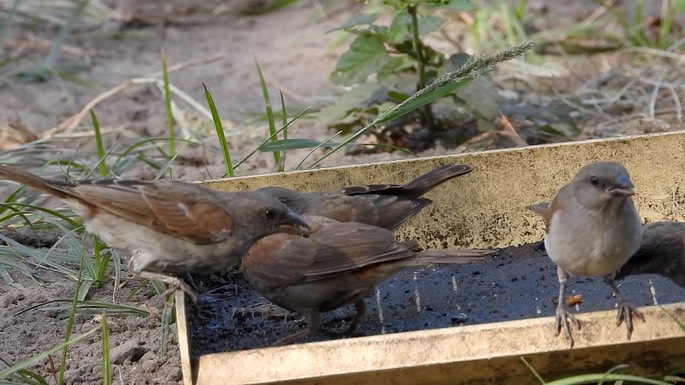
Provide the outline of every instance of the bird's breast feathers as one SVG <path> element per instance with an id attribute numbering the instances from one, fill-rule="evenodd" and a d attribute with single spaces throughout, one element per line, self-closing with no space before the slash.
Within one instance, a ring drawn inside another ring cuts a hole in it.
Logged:
<path id="1" fill-rule="evenodd" d="M 555 213 L 551 218 L 549 230 L 545 237 L 545 246 L 549 256 L 555 263 L 572 275 L 583 276 L 604 276 L 615 272 L 638 250 L 641 240 L 641 235 L 632 222 L 608 225 L 604 222 L 586 218 L 582 221 L 578 221 L 577 215 L 570 223 L 566 216 Z"/>

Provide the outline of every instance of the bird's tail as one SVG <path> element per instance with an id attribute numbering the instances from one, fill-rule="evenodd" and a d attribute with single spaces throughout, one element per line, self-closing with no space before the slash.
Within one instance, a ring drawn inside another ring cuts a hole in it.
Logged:
<path id="1" fill-rule="evenodd" d="M 59 198 L 64 198 L 70 196 L 65 192 L 53 186 L 61 184 L 68 185 L 70 184 L 67 182 L 49 181 L 38 176 L 14 167 L 0 164 L 0 179 L 11 180 L 40 191 Z"/>
<path id="2" fill-rule="evenodd" d="M 418 198 L 443 183 L 452 178 L 466 174 L 472 171 L 472 167 L 462 164 L 447 164 L 432 170 L 420 176 L 405 184 L 402 189 L 404 190 L 407 197 L 414 198 Z"/>
<path id="3" fill-rule="evenodd" d="M 427 173 L 422 175 L 403 185 L 393 184 L 374 184 L 358 186 L 351 186 L 343 189 L 343 193 L 350 195 L 366 194 L 395 195 L 403 197 L 407 199 L 414 200 L 420 197 L 444 182 L 454 177 L 466 174 L 472 171 L 472 167 L 461 164 L 448 164 L 432 170 Z M 430 204 L 430 200 L 424 198 L 421 202 L 422 206 Z"/>

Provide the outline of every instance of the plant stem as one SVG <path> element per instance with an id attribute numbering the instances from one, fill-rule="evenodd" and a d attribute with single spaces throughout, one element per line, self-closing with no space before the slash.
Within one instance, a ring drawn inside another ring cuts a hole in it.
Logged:
<path id="1" fill-rule="evenodd" d="M 418 81 L 418 89 L 424 88 L 426 85 L 426 80 L 424 63 L 424 59 L 421 39 L 420 41 L 418 19 L 416 6 L 408 6 L 408 13 L 410 14 L 412 22 L 412 29 L 414 44 L 416 50 L 417 60 L 417 67 L 419 80 Z"/>
<path id="2" fill-rule="evenodd" d="M 417 12 L 417 7 L 414 5 L 409 5 L 407 9 L 412 21 L 412 31 L 417 60 L 418 84 L 417 91 L 424 88 L 426 85 L 425 60 L 423 53 L 423 45 L 419 35 L 419 28 Z M 431 105 L 429 104 L 424 106 L 424 113 L 425 123 L 430 132 L 434 132 L 434 120 L 432 112 Z"/>

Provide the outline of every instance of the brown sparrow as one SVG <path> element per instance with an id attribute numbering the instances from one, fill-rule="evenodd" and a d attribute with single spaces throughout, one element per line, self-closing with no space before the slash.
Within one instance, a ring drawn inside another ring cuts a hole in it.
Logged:
<path id="1" fill-rule="evenodd" d="M 279 201 L 266 194 L 255 192 L 219 192 L 194 184 L 177 181 L 95 180 L 72 182 L 47 180 L 16 168 L 0 164 L 0 178 L 8 179 L 36 189 L 60 199 L 82 218 L 88 231 L 97 235 L 111 247 L 129 251 L 132 255 L 128 265 L 129 271 L 141 277 L 161 281 L 184 290 L 195 303 L 198 299 L 187 284 L 177 277 L 170 274 L 220 272 L 238 263 L 253 243 L 260 238 L 279 231 L 284 227 L 307 226 L 301 217 Z"/>
<path id="2" fill-rule="evenodd" d="M 320 326 L 320 313 L 330 311 L 349 304 L 355 304 L 356 313 L 350 325 L 351 330 L 362 320 L 366 309 L 364 298 L 373 291 L 376 286 L 404 268 L 425 266 L 431 264 L 458 264 L 471 262 L 493 253 L 485 250 L 448 250 L 418 251 L 419 246 L 416 241 L 398 242 L 391 231 L 379 227 L 353 222 L 340 222 L 319 216 L 303 216 L 311 230 L 307 236 L 284 232 L 272 234 L 257 241 L 243 259 L 243 273 L 260 294 L 281 307 L 304 315 L 307 321 L 307 329 L 284 338 L 275 344 L 285 345 L 316 332 Z"/>
<path id="3" fill-rule="evenodd" d="M 281 187 L 269 187 L 258 189 L 258 191 L 267 193 L 277 198 L 301 215 L 314 215 L 326 217 L 342 222 L 355 222 L 372 225 L 392 230 L 396 229 L 433 201 L 422 196 L 449 179 L 469 173 L 473 169 L 469 166 L 458 164 L 449 164 L 437 168 L 416 178 L 404 185 L 393 185 L 383 184 L 347 187 L 340 192 L 318 192 L 300 193 Z"/>
<path id="4" fill-rule="evenodd" d="M 616 275 L 616 279 L 622 278 L 628 275 L 647 274 L 658 274 L 668 278 L 681 287 L 685 289 L 685 223 L 672 221 L 660 221 L 644 225 L 642 243 L 638 251 L 624 264 Z"/>

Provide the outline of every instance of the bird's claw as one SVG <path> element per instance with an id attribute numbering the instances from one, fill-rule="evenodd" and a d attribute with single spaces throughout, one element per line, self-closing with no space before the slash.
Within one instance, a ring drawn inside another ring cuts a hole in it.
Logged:
<path id="1" fill-rule="evenodd" d="M 165 283 L 170 287 L 161 294 L 164 298 L 176 290 L 182 290 L 187 295 L 194 305 L 199 305 L 198 296 L 196 293 L 185 281 L 178 277 L 155 272 L 145 271 L 135 272 L 134 274 L 141 278 L 153 280 Z"/>
<path id="2" fill-rule="evenodd" d="M 633 316 L 640 319 L 645 323 L 645 319 L 643 314 L 627 302 L 623 302 L 618 304 L 617 319 L 617 326 L 620 326 L 623 321 L 625 320 L 627 332 L 627 339 L 630 340 L 634 329 L 633 322 Z"/>
<path id="3" fill-rule="evenodd" d="M 232 318 L 241 317 L 239 318 L 249 317 L 254 318 L 256 317 L 272 319 L 287 319 L 291 313 L 280 308 L 268 302 L 263 302 L 244 307 L 236 307 L 232 309 Z"/>
<path id="4" fill-rule="evenodd" d="M 199 301 L 198 297 L 194 290 L 187 284 L 179 279 L 178 285 L 172 285 L 166 290 L 162 294 L 163 298 L 177 290 L 183 291 L 194 305 L 198 305 Z"/>
<path id="5" fill-rule="evenodd" d="M 581 329 L 581 324 L 579 320 L 572 314 L 567 310 L 563 308 L 557 308 L 556 313 L 556 332 L 555 336 L 559 335 L 563 328 L 565 338 L 569 341 L 571 347 L 573 347 L 574 343 L 569 324 L 569 320 L 575 325 L 577 329 Z"/>

